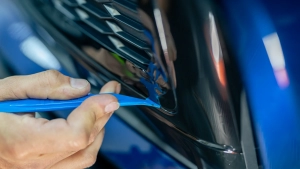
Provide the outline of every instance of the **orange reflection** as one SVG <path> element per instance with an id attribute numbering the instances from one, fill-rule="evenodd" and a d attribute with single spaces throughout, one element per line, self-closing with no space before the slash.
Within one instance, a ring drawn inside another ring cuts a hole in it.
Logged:
<path id="1" fill-rule="evenodd" d="M 216 66 L 217 73 L 219 80 L 223 87 L 224 86 L 226 85 L 226 81 L 225 68 L 223 58 L 222 60 L 218 62 L 214 62 L 215 68 Z"/>
<path id="2" fill-rule="evenodd" d="M 222 51 L 219 38 L 215 21 L 214 17 L 211 12 L 210 14 L 209 12 L 209 23 L 205 28 L 205 36 L 210 53 L 210 55 L 212 58 L 213 62 L 219 81 L 222 86 L 226 86 L 226 75 L 225 68 Z"/>

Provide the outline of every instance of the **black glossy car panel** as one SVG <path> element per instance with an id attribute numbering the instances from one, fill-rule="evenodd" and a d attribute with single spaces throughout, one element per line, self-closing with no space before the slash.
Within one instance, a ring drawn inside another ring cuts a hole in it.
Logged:
<path id="1" fill-rule="evenodd" d="M 240 110 L 233 106 L 227 79 L 227 56 L 218 25 L 213 4 L 209 1 L 178 0 L 174 1 L 153 1 L 147 0 L 138 2 L 123 0 L 90 2 L 82 3 L 68 0 L 39 1 L 32 0 L 25 7 L 32 5 L 36 7 L 36 11 L 45 17 L 38 20 L 74 58 L 79 65 L 87 71 L 92 73 L 99 83 L 104 83 L 110 79 L 117 80 L 123 85 L 123 93 L 138 97 L 148 98 L 149 93 L 140 81 L 140 78 L 149 79 L 149 64 L 157 65 L 161 69 L 162 75 L 155 80 L 161 90 L 155 92 L 160 98 L 162 109 L 140 107 L 140 111 L 136 112 L 136 116 L 147 116 L 146 121 L 157 135 L 200 168 L 208 167 L 219 168 L 245 168 L 245 164 L 239 137 L 238 117 L 236 113 Z M 43 9 L 47 8 L 58 13 L 58 16 L 65 16 L 67 23 L 73 26 L 79 36 L 73 36 L 58 25 Z M 168 56 L 162 44 L 163 39 L 160 35 L 158 21 L 154 13 L 155 9 L 159 9 L 164 27 Z M 150 33 L 150 39 L 145 32 Z"/>

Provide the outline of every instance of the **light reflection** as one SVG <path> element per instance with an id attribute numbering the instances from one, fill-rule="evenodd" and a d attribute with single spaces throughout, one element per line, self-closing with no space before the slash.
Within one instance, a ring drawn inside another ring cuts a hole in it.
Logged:
<path id="1" fill-rule="evenodd" d="M 54 69 L 59 70 L 61 67 L 60 63 L 58 61 L 55 57 L 48 49 L 37 37 L 31 36 L 29 37 L 21 43 L 20 48 L 24 55 L 30 59 L 37 64 L 45 69 Z"/>
<path id="2" fill-rule="evenodd" d="M 285 62 L 283 53 L 279 38 L 276 32 L 263 37 L 263 42 L 267 52 L 269 59 L 275 75 L 275 77 L 279 86 L 283 88 L 287 87 L 289 84 L 289 80 L 285 65 Z"/>
<path id="3" fill-rule="evenodd" d="M 214 17 L 212 13 L 210 11 L 209 15 L 209 19 L 210 39 L 211 51 L 210 51 L 213 58 L 214 65 L 216 69 L 216 71 L 220 82 L 224 87 L 226 84 L 226 80 L 224 63 L 223 56 L 221 48 L 219 39 L 216 25 Z"/>

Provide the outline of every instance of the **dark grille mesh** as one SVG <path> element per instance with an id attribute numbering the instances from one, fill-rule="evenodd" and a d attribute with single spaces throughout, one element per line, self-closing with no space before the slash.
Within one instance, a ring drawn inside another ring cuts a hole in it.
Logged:
<path id="1" fill-rule="evenodd" d="M 151 48 L 144 33 L 144 27 L 139 21 L 136 2 L 133 0 L 53 0 L 54 7 L 69 18 L 80 31 L 104 47 L 131 62 L 138 67 L 143 69 L 147 69 L 150 58 L 150 50 Z"/>

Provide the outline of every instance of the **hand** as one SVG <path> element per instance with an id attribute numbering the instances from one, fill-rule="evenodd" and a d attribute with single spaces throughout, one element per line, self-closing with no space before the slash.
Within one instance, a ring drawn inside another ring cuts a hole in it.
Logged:
<path id="1" fill-rule="evenodd" d="M 61 169 L 71 168 L 74 169 L 80 169 L 89 167 L 93 165 L 95 161 L 104 136 L 104 126 L 112 114 L 120 106 L 116 98 L 111 95 L 92 96 L 86 100 L 69 115 L 67 119 L 56 119 L 51 121 L 41 118 L 37 119 L 28 115 L 20 115 L 4 113 L 0 113 L 0 169 L 42 169 L 46 168 Z M 90 85 L 86 80 L 80 79 L 73 79 L 63 75 L 56 71 L 51 70 L 36 74 L 27 76 L 14 76 L 0 80 L 0 100 L 24 99 L 28 98 L 55 99 L 68 99 L 80 97 L 86 95 L 90 90 Z M 108 82 L 101 90 L 101 92 L 111 92 L 120 93 L 120 85 L 116 82 Z"/>

